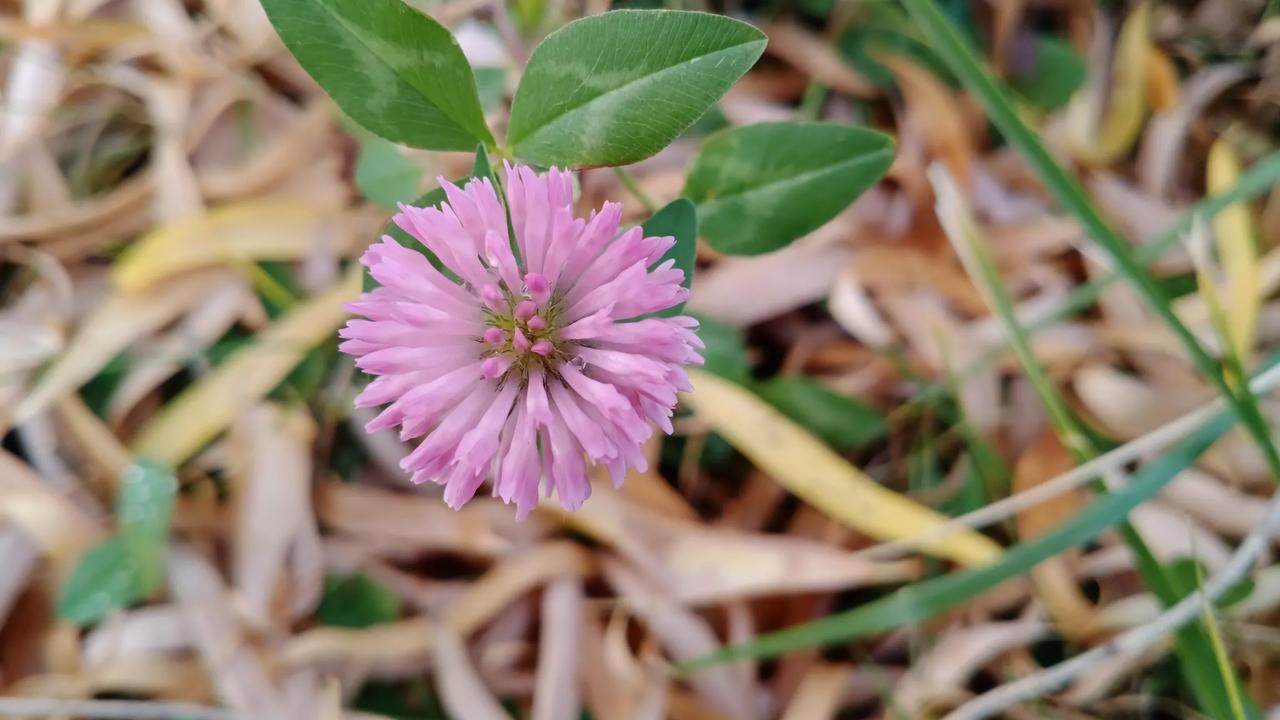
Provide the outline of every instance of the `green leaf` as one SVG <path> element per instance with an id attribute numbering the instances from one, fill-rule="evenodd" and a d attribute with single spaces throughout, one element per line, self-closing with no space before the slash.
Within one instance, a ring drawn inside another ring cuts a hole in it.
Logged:
<path id="1" fill-rule="evenodd" d="M 474 68 L 477 84 L 479 101 L 483 110 L 489 112 L 496 109 L 501 103 L 505 93 L 507 72 L 504 68 L 484 67 Z"/>
<path id="2" fill-rule="evenodd" d="M 513 101 L 507 141 L 516 156 L 540 165 L 572 168 L 630 164 L 655 154 L 688 128 L 755 63 L 766 45 L 766 36 L 751 25 L 722 16 L 695 12 L 656 10 L 619 10 L 575 21 L 547 37 L 532 54 Z"/>
<path id="3" fill-rule="evenodd" d="M 728 129 L 705 140 L 689 169 L 684 194 L 696 203 L 701 233 L 715 250 L 730 254 L 751 255 L 774 251 L 829 221 L 882 176 L 893 160 L 894 146 L 891 138 L 875 131 L 829 123 L 768 123 Z"/>
<path id="4" fill-rule="evenodd" d="M 1280 180 L 1280 150 L 1261 157 L 1242 174 L 1235 185 L 1227 191 L 1200 199 L 1182 212 L 1176 220 L 1134 253 L 1143 266 L 1149 266 L 1179 244 L 1179 240 L 1191 230 L 1194 222 L 1208 222 L 1226 208 L 1237 203 L 1250 201 L 1269 192 Z M 1061 303 L 1027 325 L 1027 333 L 1031 335 L 1079 314 L 1091 306 L 1104 290 L 1123 277 L 1121 272 L 1113 270 L 1079 285 L 1064 297 Z M 988 367 L 1007 350 L 1001 343 L 987 351 L 964 370 L 957 379 L 967 379 L 976 369 Z M 908 402 L 912 405 L 931 404 L 949 392 L 945 384 L 932 384 L 924 387 Z M 1166 296 L 1176 297 L 1186 292 L 1185 287 L 1164 282 L 1161 287 Z"/>
<path id="5" fill-rule="evenodd" d="M 393 144 L 381 138 L 372 137 L 362 143 L 354 172 L 355 181 L 364 196 L 385 207 L 394 209 L 398 203 L 410 201 L 418 192 L 423 173 L 423 168 L 406 156 Z"/>
<path id="6" fill-rule="evenodd" d="M 501 186 L 493 170 L 486 147 L 482 144 L 476 148 L 472 171 L 470 176 L 459 180 L 456 184 L 460 187 L 465 185 L 471 178 L 489 178 L 501 200 L 502 194 Z"/>
<path id="7" fill-rule="evenodd" d="M 112 612 L 125 608 L 145 595 L 143 579 L 130 547 L 124 536 L 114 536 L 84 553 L 70 575 L 60 588 L 56 604 L 56 613 L 59 618 L 79 625 L 87 625 L 97 622 Z"/>
<path id="8" fill-rule="evenodd" d="M 1084 511 L 1034 540 L 1010 548 L 994 563 L 909 585 L 883 598 L 819 620 L 765 635 L 746 643 L 730 646 L 710 655 L 687 662 L 680 666 L 684 672 L 693 672 L 714 665 L 746 658 L 770 658 L 794 650 L 846 642 L 925 620 L 972 598 L 1003 581 L 1025 574 L 1038 563 L 1088 541 L 1121 520 L 1135 507 L 1155 494 L 1174 477 L 1192 463 L 1233 425 L 1235 419 L 1226 413 L 1219 413 L 1198 429 L 1193 435 L 1166 454 L 1144 466 L 1116 493 L 1098 498 Z"/>
<path id="9" fill-rule="evenodd" d="M 384 228 L 383 234 L 389 236 L 400 245 L 420 253 L 426 257 L 437 270 L 456 282 L 458 278 L 424 245 L 401 228 L 392 220 Z M 485 145 L 481 144 L 476 148 L 472 174 L 452 181 L 455 186 L 461 187 L 474 178 L 488 177 L 497 190 L 501 186 L 492 170 Z M 443 187 L 437 187 L 405 204 L 420 208 L 435 207 L 446 201 L 447 197 Z M 366 269 L 364 276 L 363 289 L 367 292 L 378 286 Z"/>
<path id="10" fill-rule="evenodd" d="M 804 376 L 782 376 L 759 384 L 754 388 L 762 398 L 793 420 L 809 429 L 833 447 L 842 450 L 863 445 L 883 435 L 886 427 L 882 414 L 873 408 L 846 396 L 834 392 L 812 378 Z"/>
<path id="11" fill-rule="evenodd" d="M 706 346 L 701 353 L 705 360 L 704 369 L 734 382 L 745 385 L 751 380 L 749 367 L 746 354 L 746 340 L 741 330 L 702 315 L 693 315 L 700 323 L 697 333 Z"/>
<path id="12" fill-rule="evenodd" d="M 123 473 L 120 493 L 117 498 L 117 518 L 119 525 L 119 536 L 131 556 L 140 592 L 146 594 L 156 589 L 164 578 L 164 561 L 167 550 L 169 530 L 177 492 L 177 481 L 170 469 L 158 461 L 143 458 L 128 466 Z"/>
<path id="13" fill-rule="evenodd" d="M 674 267 L 684 271 L 683 287 L 687 288 L 691 287 L 695 266 L 697 234 L 697 221 L 694 206 L 686 199 L 678 198 L 659 210 L 642 225 L 645 236 L 673 236 L 676 242 L 655 265 L 659 265 L 669 260 L 675 260 Z M 680 314 L 685 306 L 681 304 L 653 314 L 657 317 L 668 317 Z"/>
<path id="14" fill-rule="evenodd" d="M 320 622 L 325 625 L 353 628 L 359 628 L 391 622 L 398 618 L 400 611 L 400 600 L 390 590 L 363 574 L 358 573 L 341 577 L 328 577 L 325 581 L 325 588 L 317 612 Z"/>
<path id="15" fill-rule="evenodd" d="M 1180 557 L 1167 564 L 1165 568 L 1166 575 L 1177 594 L 1182 597 L 1202 589 L 1203 579 L 1207 575 L 1202 564 L 1194 558 Z M 1218 599 L 1215 604 L 1218 608 L 1225 608 L 1243 601 L 1251 594 L 1255 586 L 1252 578 L 1246 577 L 1239 582 L 1227 589 Z"/>
<path id="16" fill-rule="evenodd" d="M 1034 65 L 1024 73 L 1014 74 L 1011 80 L 1011 87 L 1030 102 L 1046 110 L 1051 110 L 1064 106 L 1071 97 L 1084 83 L 1088 70 L 1086 60 L 1069 42 L 1060 38 L 1043 36 L 1036 38 L 1034 51 L 1035 55 Z"/>
<path id="17" fill-rule="evenodd" d="M 1056 162 L 1036 133 L 1019 117 L 1005 91 L 985 70 L 970 40 L 959 34 L 953 23 L 948 21 L 929 0 L 902 0 L 912 18 L 934 48 L 986 110 L 991 121 L 1036 173 L 1044 186 L 1063 208 L 1073 214 L 1087 236 L 1097 243 L 1137 293 L 1184 347 L 1197 369 L 1234 408 L 1251 437 L 1262 452 L 1273 478 L 1280 483 L 1280 452 L 1273 443 L 1267 423 L 1251 394 L 1237 392 L 1227 381 L 1222 368 L 1205 350 L 1190 330 L 1175 314 L 1168 299 L 1146 271 L 1140 258 L 1121 235 L 1112 228 L 1093 205 L 1078 181 Z"/>
<path id="18" fill-rule="evenodd" d="M 444 150 L 470 150 L 478 140 L 492 146 L 493 139 L 484 121 L 475 78 L 458 44 L 445 27 L 399 0 L 263 0 L 263 7 L 281 38 L 305 70 L 324 88 L 346 114 L 370 130 L 394 142 L 414 147 Z"/>

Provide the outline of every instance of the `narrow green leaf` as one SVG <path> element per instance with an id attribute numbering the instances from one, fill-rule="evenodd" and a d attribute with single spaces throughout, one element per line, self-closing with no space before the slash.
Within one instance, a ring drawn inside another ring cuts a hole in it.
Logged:
<path id="1" fill-rule="evenodd" d="M 705 316 L 693 315 L 699 322 L 698 335 L 706 346 L 701 353 L 705 360 L 704 369 L 734 382 L 746 385 L 750 380 L 750 370 L 746 354 L 746 342 L 742 331 Z"/>
<path id="2" fill-rule="evenodd" d="M 487 67 L 478 67 L 474 69 L 477 83 L 478 95 L 482 109 L 486 112 L 490 112 L 498 108 L 504 97 L 506 86 L 507 70 L 503 68 Z"/>
<path id="3" fill-rule="evenodd" d="M 884 175 L 893 159 L 894 143 L 887 135 L 863 128 L 827 123 L 768 123 L 728 129 L 705 140 L 689 168 L 684 194 L 696 204 L 701 233 L 713 248 L 728 254 L 753 255 L 776 250 L 829 221 Z"/>
<path id="4" fill-rule="evenodd" d="M 1280 180 L 1280 150 L 1264 156 L 1247 169 L 1231 189 L 1199 200 L 1181 214 L 1179 218 L 1136 252 L 1136 256 L 1142 265 L 1149 266 L 1179 244 L 1178 240 L 1188 232 L 1197 218 L 1204 222 L 1211 220 L 1223 209 L 1235 203 L 1248 202 L 1270 191 Z M 1075 287 L 1059 305 L 1027 325 L 1026 331 L 1030 335 L 1079 314 L 1092 305 L 1102 292 L 1124 276 L 1118 272 L 1113 271 Z M 988 367 L 1007 350 L 1003 343 L 990 349 L 959 374 L 959 379 L 967 379 L 976 369 Z M 944 384 L 933 384 L 925 387 L 910 400 L 911 405 L 930 404 L 945 396 L 948 390 Z M 1167 287 L 1163 291 L 1168 295 L 1177 294 Z"/>
<path id="5" fill-rule="evenodd" d="M 1079 184 L 1053 158 L 1034 131 L 1025 124 L 1015 111 L 1005 91 L 983 68 L 970 41 L 959 33 L 930 0 L 903 0 L 911 16 L 934 48 L 983 106 L 992 122 L 1025 159 L 1060 205 L 1077 219 L 1087 236 L 1097 243 L 1154 313 L 1184 347 L 1198 370 L 1233 407 L 1252 438 L 1262 452 L 1274 479 L 1280 483 L 1280 455 L 1272 441 L 1268 424 L 1249 392 L 1239 393 L 1228 384 L 1221 368 L 1207 353 L 1184 323 L 1177 318 L 1168 299 L 1145 270 L 1142 262 L 1125 241 L 1102 217 Z"/>
<path id="6" fill-rule="evenodd" d="M 963 263 L 1003 326 L 1011 348 L 1044 406 L 1056 434 L 1078 463 L 1097 457 L 1101 451 L 1084 422 L 1074 414 L 1031 349 L 1030 341 L 1016 315 L 1011 297 L 1002 282 L 995 264 L 958 188 L 946 173 L 931 174 L 938 202 L 938 216 Z M 1175 636 L 1175 648 L 1179 661 L 1179 667 L 1202 707 L 1219 717 L 1227 709 L 1231 690 L 1235 686 L 1234 677 L 1221 675 L 1219 666 L 1214 661 L 1211 629 L 1201 622 L 1177 629 Z M 1183 597 L 1139 532 L 1126 521 L 1119 524 L 1119 533 L 1132 553 L 1143 582 L 1166 608 L 1174 604 Z M 1099 477 L 1092 482 L 1095 492 L 1106 494 L 1106 487 Z"/>
<path id="7" fill-rule="evenodd" d="M 469 150 L 478 140 L 492 146 L 493 139 L 484 121 L 475 78 L 457 42 L 441 24 L 398 0 L 263 0 L 263 7 L 281 38 L 305 70 L 323 87 L 348 116 L 370 130 L 394 142 L 415 147 L 445 150 Z"/>
<path id="8" fill-rule="evenodd" d="M 730 646 L 710 655 L 687 662 L 678 667 L 689 673 L 718 664 L 746 658 L 771 658 L 790 651 L 845 642 L 925 620 L 974 597 L 1001 582 L 1026 573 L 1038 563 L 1090 540 L 1125 517 L 1132 509 L 1155 494 L 1174 477 L 1192 463 L 1233 425 L 1235 419 L 1226 413 L 1218 413 L 1185 441 L 1139 470 L 1122 489 L 1113 494 L 1096 499 L 1087 509 L 1035 540 L 1009 548 L 997 562 L 907 586 L 884 598 L 823 619 L 765 635 L 746 643 Z"/>
<path id="9" fill-rule="evenodd" d="M 80 625 L 87 625 L 97 622 L 112 612 L 125 608 L 145 595 L 143 580 L 131 549 L 123 536 L 113 536 L 84 554 L 70 575 L 60 588 L 56 604 L 56 613 L 59 618 Z"/>
<path id="10" fill-rule="evenodd" d="M 935 76 L 951 85 L 957 82 L 934 52 L 925 44 L 910 34 L 908 29 L 873 25 L 856 24 L 851 26 L 837 39 L 837 47 L 846 62 L 868 78 L 873 84 L 886 89 L 896 87 L 896 81 L 891 72 L 873 57 L 875 53 L 887 51 L 893 54 L 909 57 L 918 64 L 930 70 Z"/>
<path id="11" fill-rule="evenodd" d="M 501 184 L 493 170 L 487 150 L 482 143 L 476 148 L 472 171 L 469 177 L 461 179 L 456 183 L 461 187 L 472 178 L 489 178 L 500 198 L 502 197 Z"/>
<path id="12" fill-rule="evenodd" d="M 398 203 L 407 202 L 417 196 L 423 173 L 423 168 L 399 151 L 394 144 L 378 137 L 371 137 L 362 143 L 354 172 L 355 182 L 365 197 L 387 208 L 395 208 Z"/>
<path id="13" fill-rule="evenodd" d="M 1174 560 L 1166 565 L 1166 572 L 1171 584 L 1181 597 L 1201 589 L 1201 580 L 1205 573 L 1202 565 L 1197 559 L 1182 557 Z M 1215 603 L 1217 607 L 1224 608 L 1245 600 L 1252 592 L 1255 586 L 1252 578 L 1247 577 L 1226 590 Z"/>
<path id="14" fill-rule="evenodd" d="M 655 154 L 688 128 L 753 65 L 765 48 L 766 36 L 751 25 L 722 16 L 695 12 L 656 10 L 620 10 L 574 21 L 546 38 L 534 51 L 514 96 L 507 140 L 515 156 L 540 165 L 570 168 L 629 164 Z"/>
<path id="15" fill-rule="evenodd" d="M 883 435 L 886 427 L 883 415 L 875 409 L 849 397 L 836 393 L 812 378 L 804 376 L 785 376 L 774 378 L 755 386 L 756 393 L 788 417 L 812 431 L 834 448 L 842 450 L 861 446 Z"/>
<path id="16" fill-rule="evenodd" d="M 126 468 L 122 476 L 121 490 L 117 498 L 117 516 L 120 537 L 131 556 L 136 572 L 140 593 L 149 593 L 159 586 L 164 576 L 164 562 L 168 544 L 169 530 L 176 497 L 177 481 L 170 469 L 158 461 L 143 459 L 135 462 Z"/>
<path id="17" fill-rule="evenodd" d="M 669 260 L 675 260 L 674 267 L 683 271 L 684 277 L 682 284 L 685 288 L 691 287 L 695 268 L 697 233 L 697 221 L 694 206 L 686 199 L 678 198 L 654 213 L 642 226 L 646 236 L 671 236 L 675 238 L 675 243 L 655 265 L 660 265 Z M 657 317 L 668 317 L 680 314 L 685 306 L 681 304 L 654 314 Z"/>

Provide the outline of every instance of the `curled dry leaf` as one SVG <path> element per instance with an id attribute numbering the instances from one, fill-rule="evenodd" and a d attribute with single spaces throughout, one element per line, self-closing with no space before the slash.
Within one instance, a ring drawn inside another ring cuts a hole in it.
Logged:
<path id="1" fill-rule="evenodd" d="M 1143 190 L 1157 198 L 1168 198 L 1177 176 L 1177 169 L 1185 157 L 1185 140 L 1190 132 L 1192 123 L 1202 114 L 1206 106 L 1227 90 L 1248 76 L 1249 68 L 1242 64 L 1216 64 L 1201 70 L 1189 77 L 1182 89 L 1175 107 L 1159 112 L 1151 119 L 1138 156 L 1138 173 Z"/>
<path id="2" fill-rule="evenodd" d="M 108 402 L 107 415 L 116 426 L 136 404 L 229 330 L 253 299 L 248 287 L 238 280 L 229 280 L 212 289 L 207 297 L 173 327 L 143 352 L 135 352 L 129 369 Z"/>
<path id="3" fill-rule="evenodd" d="M 1089 81 L 1070 102 L 1071 149 L 1076 158 L 1091 165 L 1110 166 L 1131 148 L 1140 131 L 1148 110 L 1147 99 L 1148 63 L 1151 56 L 1151 12 L 1149 3 L 1141 3 L 1126 18 L 1117 37 L 1114 58 L 1110 65 L 1110 79 L 1100 70 L 1109 66 L 1103 62 L 1092 63 Z M 1106 30 L 1098 30 L 1095 41 L 1102 47 L 1093 53 L 1095 57 L 1105 56 Z"/>
<path id="4" fill-rule="evenodd" d="M 226 589 L 216 569 L 193 549 L 179 545 L 170 546 L 168 566 L 169 589 L 182 613 L 208 675 L 212 679 L 218 699 L 234 712 L 250 717 L 287 717 L 283 699 L 267 673 L 262 660 L 246 642 L 236 622 Z"/>
<path id="5" fill-rule="evenodd" d="M 436 636 L 436 623 L 428 617 L 416 617 L 359 629 L 332 627 L 317 627 L 295 635 L 286 642 L 280 653 L 280 660 L 291 667 L 319 666 L 327 668 L 348 665 L 374 672 L 386 676 L 401 676 L 421 672 L 432 652 Z"/>
<path id="6" fill-rule="evenodd" d="M 645 574 L 647 580 L 678 601 L 698 605 L 752 597 L 850 588 L 905 580 L 919 572 L 915 562 L 868 562 L 823 543 L 794 537 L 748 533 L 709 528 L 694 522 L 661 515 L 626 502 L 618 495 L 602 488 L 580 511 L 562 516 L 565 522 L 601 542 L 608 543 Z"/>
<path id="7" fill-rule="evenodd" d="M 899 681 L 893 692 L 894 701 L 908 717 L 923 717 L 930 714 L 928 710 L 931 701 L 954 698 L 958 692 L 963 691 L 971 675 L 996 658 L 1014 648 L 1020 648 L 1048 636 L 1052 630 L 1048 625 L 1036 620 L 1003 621 L 945 630 L 939 639 L 923 657 L 916 659 L 911 670 Z"/>
<path id="8" fill-rule="evenodd" d="M 318 235 L 334 220 L 324 208 L 296 201 L 247 201 L 216 209 L 205 215 L 182 219 L 159 227 L 136 242 L 113 266 L 112 277 L 116 286 L 126 293 L 137 292 L 164 278 L 208 266 L 225 265 L 236 267 L 244 263 L 261 260 L 294 260 L 302 257 L 315 248 Z"/>
<path id="9" fill-rule="evenodd" d="M 248 459 L 246 471 L 234 477 L 231 490 L 236 508 L 232 574 L 237 589 L 243 596 L 247 613 L 263 626 L 282 615 L 293 621 L 307 615 L 314 609 L 323 588 L 323 567 L 318 530 L 310 507 L 312 474 L 311 447 L 317 428 L 309 415 L 298 410 L 289 411 L 268 403 L 250 410 L 233 430 Z M 284 612 L 279 612 L 282 588 Z"/>
<path id="10" fill-rule="evenodd" d="M 282 652 L 284 661 L 294 667 L 314 665 L 374 668 L 383 673 L 402 674 L 420 666 L 434 652 L 438 634 L 437 621 L 423 616 L 357 629 L 321 627 L 304 632 L 289 641 Z M 478 631 L 515 600 L 539 585 L 560 578 L 581 578 L 590 570 L 585 552 L 570 542 L 552 542 L 508 555 L 494 567 L 449 600 L 443 611 L 443 623 L 460 636 L 467 637 Z"/>
<path id="11" fill-rule="evenodd" d="M 705 655 L 719 649 L 720 643 L 706 621 L 681 606 L 650 586 L 639 576 L 619 562 L 606 560 L 603 567 L 607 579 L 618 592 L 627 607 L 662 644 L 674 660 L 686 660 Z M 721 665 L 700 672 L 687 680 L 700 697 L 730 717 L 745 720 L 764 717 L 766 710 L 743 684 L 733 665 Z"/>
<path id="12" fill-rule="evenodd" d="M 58 576 L 64 578 L 81 554 L 103 537 L 104 529 L 96 518 L 92 517 L 36 474 L 31 468 L 7 451 L 0 450 L 0 517 L 10 525 L 21 530 L 52 563 Z"/>
<path id="13" fill-rule="evenodd" d="M 1171 506 L 1194 517 L 1200 524 L 1231 537 L 1242 538 L 1261 521 L 1265 513 L 1266 501 L 1258 497 L 1247 495 L 1221 483 L 1218 479 L 1206 473 L 1190 468 L 1177 475 L 1162 492 L 1160 498 Z"/>
<path id="14" fill-rule="evenodd" d="M 1157 501 L 1151 501 L 1134 509 L 1130 516 L 1131 522 L 1150 545 L 1154 554 L 1163 562 L 1168 562 L 1181 558 L 1193 558 L 1203 563 L 1209 573 L 1215 572 L 1223 566 L 1231 555 L 1231 549 L 1218 536 L 1202 527 L 1193 516 Z"/>
<path id="15" fill-rule="evenodd" d="M 446 626 L 439 626 L 436 630 L 437 640 L 434 645 L 434 656 L 436 672 L 436 686 L 445 707 L 452 717 L 480 720 L 506 720 L 510 717 L 497 700 L 486 688 L 472 662 L 462 638 L 456 630 Z"/>
<path id="16" fill-rule="evenodd" d="M 805 675 L 782 716 L 782 720 L 827 720 L 835 717 L 841 706 L 848 679 L 849 670 L 847 666 L 820 663 L 813 666 Z"/>
<path id="17" fill-rule="evenodd" d="M 582 627 L 585 607 L 581 582 L 576 578 L 562 578 L 549 583 L 542 599 L 541 618 L 541 641 L 538 646 L 537 675 L 533 699 L 532 720 L 577 720 L 580 712 L 579 674 L 582 663 Z"/>
<path id="18" fill-rule="evenodd" d="M 437 498 L 426 495 L 409 495 L 366 486 L 326 483 L 319 488 L 316 500 L 316 511 L 320 520 L 326 527 L 348 535 L 380 543 L 385 542 L 416 551 L 444 550 L 479 556 L 493 556 L 511 548 L 510 542 L 500 535 L 489 521 L 483 503 L 473 503 L 456 512 L 443 505 Z"/>
<path id="19" fill-rule="evenodd" d="M 764 28 L 769 40 L 765 51 L 793 66 L 810 77 L 811 81 L 855 97 L 873 97 L 879 92 L 867 79 L 850 67 L 829 44 L 794 22 L 788 21 L 775 21 Z"/>
<path id="20" fill-rule="evenodd" d="M 445 614 L 446 623 L 456 631 L 465 635 L 475 632 L 512 601 L 537 586 L 555 578 L 586 576 L 591 569 L 589 556 L 578 546 L 565 540 L 545 543 L 530 549 L 512 553 L 474 582 L 455 600 Z"/>
<path id="21" fill-rule="evenodd" d="M 971 179 L 971 167 L 973 155 L 973 134 L 966 125 L 966 114 L 951 92 L 935 75 L 904 55 L 883 52 L 875 54 L 876 59 L 891 71 L 905 99 L 906 115 L 901 124 L 903 130 L 920 134 L 929 157 L 942 161 L 962 185 L 967 187 Z"/>
<path id="22" fill-rule="evenodd" d="M 236 413 L 249 406 L 276 386 L 301 359 L 309 349 L 333 334 L 346 318 L 342 305 L 359 294 L 360 271 L 355 267 L 335 287 L 295 308 L 257 336 L 252 344 L 233 355 L 165 406 L 140 432 L 130 446 L 136 454 L 178 465 L 189 458 L 228 426 Z"/>
<path id="23" fill-rule="evenodd" d="M 700 271 L 687 306 L 688 311 L 705 315 L 735 327 L 745 327 L 824 298 L 832 281 L 847 262 L 850 252 L 843 242 L 849 232 L 849 225 L 839 217 L 824 227 L 780 250 L 763 256 L 726 258 L 706 271 Z M 786 277 L 788 282 L 775 282 L 778 277 Z"/>
<path id="24" fill-rule="evenodd" d="M 92 630 L 84 639 L 82 656 L 85 668 L 91 670 L 117 661 L 141 658 L 158 653 L 175 654 L 194 648 L 194 638 L 181 608 L 172 603 L 139 608 L 114 615 Z"/>
<path id="25" fill-rule="evenodd" d="M 877 540 L 894 540 L 920 534 L 944 519 L 941 515 L 881 486 L 753 394 L 739 386 L 703 371 L 689 372 L 697 392 L 685 396 L 686 403 L 749 459 L 795 494 L 833 518 Z M 993 541 L 969 529 L 921 545 L 927 552 L 965 564 L 975 565 L 993 561 L 1000 555 L 1000 548 Z"/>
<path id="26" fill-rule="evenodd" d="M 26 587 L 40 557 L 40 549 L 24 531 L 17 527 L 5 525 L 0 527 L 0 556 L 6 559 L 3 567 L 0 571 L 0 625 L 3 625 L 13 607 Z"/>
<path id="27" fill-rule="evenodd" d="M 1081 592 L 1076 575 L 1078 552 L 1070 551 L 1040 563 L 1032 569 L 1031 576 L 1038 596 L 1053 620 L 1056 629 L 1065 637 L 1077 642 L 1088 641 L 1092 625 L 1093 605 Z M 1014 470 L 1011 490 L 1016 493 L 1025 491 L 1074 467 L 1072 458 L 1052 431 L 1046 429 L 1019 459 Z M 1019 540 L 1026 542 L 1050 531 L 1082 510 L 1087 504 L 1087 496 L 1083 491 L 1077 490 L 1056 496 L 1050 501 L 1038 504 L 1024 510 L 1015 517 Z"/>
<path id="28" fill-rule="evenodd" d="M 35 387 L 14 409 L 14 420 L 18 423 L 25 422 L 46 407 L 50 402 L 82 385 L 100 371 L 110 360 L 136 340 L 163 327 L 204 299 L 220 285 L 231 280 L 224 272 L 211 272 L 175 279 L 139 294 L 113 294 L 80 323 L 80 328 L 59 358 L 40 378 Z"/>
<path id="29" fill-rule="evenodd" d="M 887 349 L 894 340 L 893 331 L 882 317 L 867 294 L 855 268 L 851 266 L 838 275 L 831 288 L 828 304 L 832 316 L 841 327 L 853 337 L 869 347 L 877 349 Z"/>

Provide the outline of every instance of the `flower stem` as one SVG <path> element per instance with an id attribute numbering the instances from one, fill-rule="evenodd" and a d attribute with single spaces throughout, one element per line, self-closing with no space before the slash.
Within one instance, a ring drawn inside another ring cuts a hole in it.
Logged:
<path id="1" fill-rule="evenodd" d="M 633 174 L 625 168 L 621 167 L 614 167 L 613 169 L 618 178 L 626 188 L 645 208 L 648 212 L 652 213 L 657 210 L 657 205 L 653 200 L 639 185 Z"/>

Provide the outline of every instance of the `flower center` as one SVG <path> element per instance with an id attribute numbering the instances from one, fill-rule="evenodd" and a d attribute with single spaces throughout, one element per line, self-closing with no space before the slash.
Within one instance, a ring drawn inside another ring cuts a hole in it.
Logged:
<path id="1" fill-rule="evenodd" d="M 481 289 L 480 295 L 486 306 L 486 329 L 481 339 L 484 344 L 482 374 L 489 379 L 498 378 L 513 370 L 522 379 L 534 368 L 548 369 L 560 353 L 557 336 L 560 307 L 552 301 L 546 279 L 539 274 L 531 273 L 525 276 L 524 286 L 518 295 L 496 285 L 488 285 Z"/>

